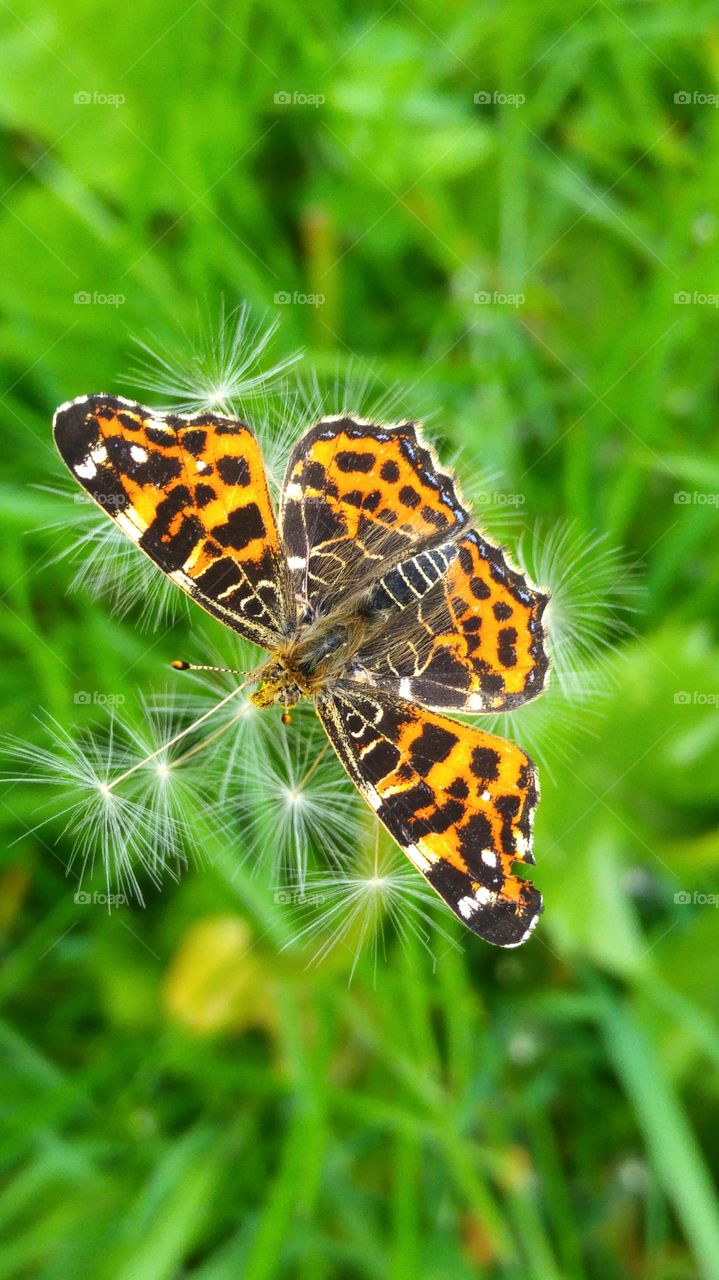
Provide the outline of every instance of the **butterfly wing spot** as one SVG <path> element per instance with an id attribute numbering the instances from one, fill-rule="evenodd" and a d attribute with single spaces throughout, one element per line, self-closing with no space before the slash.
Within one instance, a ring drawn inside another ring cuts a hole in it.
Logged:
<path id="1" fill-rule="evenodd" d="M 130 512 L 120 511 L 115 516 L 116 522 L 123 532 L 135 543 L 139 543 L 147 527 L 146 525 L 133 518 Z"/>

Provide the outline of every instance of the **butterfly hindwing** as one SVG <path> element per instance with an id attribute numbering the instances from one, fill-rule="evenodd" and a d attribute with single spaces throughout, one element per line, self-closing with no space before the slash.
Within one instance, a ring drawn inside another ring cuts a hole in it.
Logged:
<path id="1" fill-rule="evenodd" d="M 538 796 L 535 767 L 523 751 L 514 744 L 423 709 L 383 691 L 344 681 L 325 691 L 317 700 L 317 709 L 327 733 L 348 773 L 398 844 L 463 923 L 488 942 L 507 947 L 520 945 L 529 935 L 542 909 L 541 894 L 531 883 L 514 874 L 513 862 L 532 863 L 531 830 L 533 812 Z"/>
<path id="2" fill-rule="evenodd" d="M 502 550 L 473 528 L 451 542 L 415 556 L 411 562 L 394 567 L 374 587 L 371 598 L 387 611 L 383 629 L 357 657 L 369 679 L 433 710 L 463 712 L 511 711 L 539 693 L 546 682 L 549 664 L 545 648 L 542 618 L 549 597 L 532 586 L 523 575 L 509 564 Z"/>
<path id="3" fill-rule="evenodd" d="M 452 477 L 440 471 L 432 452 L 420 439 L 412 422 L 390 425 L 370 424 L 347 416 L 319 421 L 299 440 L 290 457 L 283 487 L 281 513 L 282 534 L 295 591 L 310 604 L 327 611 L 343 598 L 380 576 L 385 567 L 413 555 L 420 547 L 438 542 L 467 523 L 468 515 L 459 498 Z"/>
<path id="4" fill-rule="evenodd" d="M 62 405 L 54 417 L 54 435 L 60 454 L 77 480 L 112 519 L 171 579 L 213 615 L 254 642 L 270 648 L 294 621 L 294 603 L 277 530 L 259 446 L 252 432 L 241 423 L 206 412 L 189 417 L 161 414 L 125 399 L 96 394 Z"/>

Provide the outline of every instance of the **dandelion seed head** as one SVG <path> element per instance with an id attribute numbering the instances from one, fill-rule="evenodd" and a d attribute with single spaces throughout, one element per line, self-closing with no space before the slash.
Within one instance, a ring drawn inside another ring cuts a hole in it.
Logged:
<path id="1" fill-rule="evenodd" d="M 116 790 L 114 781 L 140 760 L 133 734 L 112 714 L 105 725 L 69 731 L 50 715 L 40 721 L 45 745 L 8 738 L 2 744 L 3 754 L 14 761 L 16 772 L 4 774 L 4 781 L 53 789 L 53 794 L 38 801 L 36 808 L 37 821 L 32 829 L 42 840 L 70 850 L 67 860 L 68 870 L 82 880 L 100 865 L 109 893 L 116 887 L 142 901 L 141 879 L 144 874 L 157 884 L 164 863 L 169 864 L 182 857 L 178 826 L 148 801 L 141 786 L 133 783 Z"/>
<path id="2" fill-rule="evenodd" d="M 523 495 L 513 490 L 507 477 L 499 469 L 467 464 L 463 450 L 453 454 L 449 460 L 448 469 L 457 476 L 464 503 L 475 516 L 480 526 L 496 540 L 502 541 L 512 535 L 523 520 Z"/>
<path id="3" fill-rule="evenodd" d="M 134 339 L 140 352 L 127 378 L 130 384 L 161 397 L 161 409 L 192 413 L 210 407 L 228 416 L 243 416 L 243 406 L 266 393 L 302 356 L 297 352 L 265 365 L 268 349 L 280 325 L 276 320 L 268 324 L 253 316 L 248 305 L 244 304 L 228 311 L 222 302 L 217 319 L 198 313 L 194 334 L 182 334 L 173 342 L 154 337 L 148 341 Z"/>
<path id="4" fill-rule="evenodd" d="M 635 567 L 623 552 L 612 545 L 607 536 L 584 532 L 575 523 L 561 523 L 548 530 L 539 525 L 519 546 L 520 558 L 534 583 L 549 589 L 552 598 L 545 614 L 555 678 L 564 692 L 578 697 L 583 694 L 583 682 L 589 673 L 596 689 L 598 671 L 605 667 L 608 654 L 616 651 L 620 639 L 631 633 L 631 616 L 636 611 L 640 590 Z"/>
<path id="5" fill-rule="evenodd" d="M 225 775 L 222 791 L 224 820 L 235 825 L 247 862 L 258 870 L 268 870 L 275 882 L 282 882 L 289 876 L 302 883 L 310 864 L 318 859 L 340 867 L 352 857 L 364 813 L 364 803 L 331 751 L 311 706 L 294 708 L 291 726 L 282 725 L 279 715 L 262 712 L 251 752 L 241 752 L 234 756 L 231 776 Z"/>
<path id="6" fill-rule="evenodd" d="M 351 863 L 339 869 L 312 872 L 290 887 L 285 908 L 292 912 L 298 924 L 287 946 L 300 946 L 309 953 L 308 964 L 321 964 L 332 952 L 346 952 L 350 965 L 350 980 L 363 953 L 368 952 L 375 966 L 389 944 L 390 936 L 396 936 L 402 946 L 408 946 L 411 940 L 418 941 L 431 955 L 437 947 L 457 946 L 454 938 L 443 926 L 450 918 L 441 901 L 376 823 L 369 817 L 365 822 Z"/>
<path id="7" fill-rule="evenodd" d="M 549 777 L 553 777 L 559 760 L 566 765 L 598 731 L 603 705 L 610 695 L 611 680 L 599 660 L 593 668 L 585 668 L 574 672 L 575 683 L 571 688 L 552 678 L 541 696 L 510 712 L 473 718 L 476 727 L 513 741 L 522 747 Z"/>
<path id="8" fill-rule="evenodd" d="M 357 356 L 351 356 L 347 361 L 336 360 L 334 368 L 323 374 L 316 372 L 300 374 L 297 379 L 296 399 L 298 408 L 307 426 L 325 416 L 352 415 L 375 421 L 398 421 L 414 416 L 406 411 L 406 396 L 397 380 L 388 383 L 376 367 Z"/>

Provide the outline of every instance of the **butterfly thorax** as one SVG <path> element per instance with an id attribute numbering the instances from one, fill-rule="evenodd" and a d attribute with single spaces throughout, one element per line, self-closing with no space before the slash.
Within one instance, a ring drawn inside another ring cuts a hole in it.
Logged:
<path id="1" fill-rule="evenodd" d="M 357 654 L 373 629 L 372 620 L 351 609 L 345 612 L 339 610 L 326 617 L 299 627 L 295 636 L 285 644 L 274 651 L 258 672 L 258 687 L 251 696 L 251 701 L 260 708 L 265 708 L 277 702 L 290 707 L 303 698 L 313 698 L 329 682 L 353 671 Z"/>

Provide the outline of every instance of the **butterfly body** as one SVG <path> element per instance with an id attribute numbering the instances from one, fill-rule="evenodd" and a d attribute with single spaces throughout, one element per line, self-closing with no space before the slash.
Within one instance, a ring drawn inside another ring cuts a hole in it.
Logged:
<path id="1" fill-rule="evenodd" d="M 246 425 L 208 412 L 188 417 L 158 414 L 132 401 L 99 394 L 63 404 L 55 416 L 55 443 L 74 476 L 145 554 L 208 613 L 269 651 L 255 674 L 254 705 L 287 708 L 310 697 L 344 768 L 397 843 L 464 924 L 488 941 L 511 948 L 527 940 L 543 906 L 538 890 L 514 871 L 514 863 L 532 863 L 531 824 L 538 793 L 535 767 L 520 747 L 443 714 L 510 710 L 542 691 L 548 672 L 542 617 L 547 600 L 475 526 L 450 474 L 443 471 L 412 423 L 374 424 L 347 415 L 318 422 L 300 438 L 290 456 L 276 518 L 257 439 Z"/>

